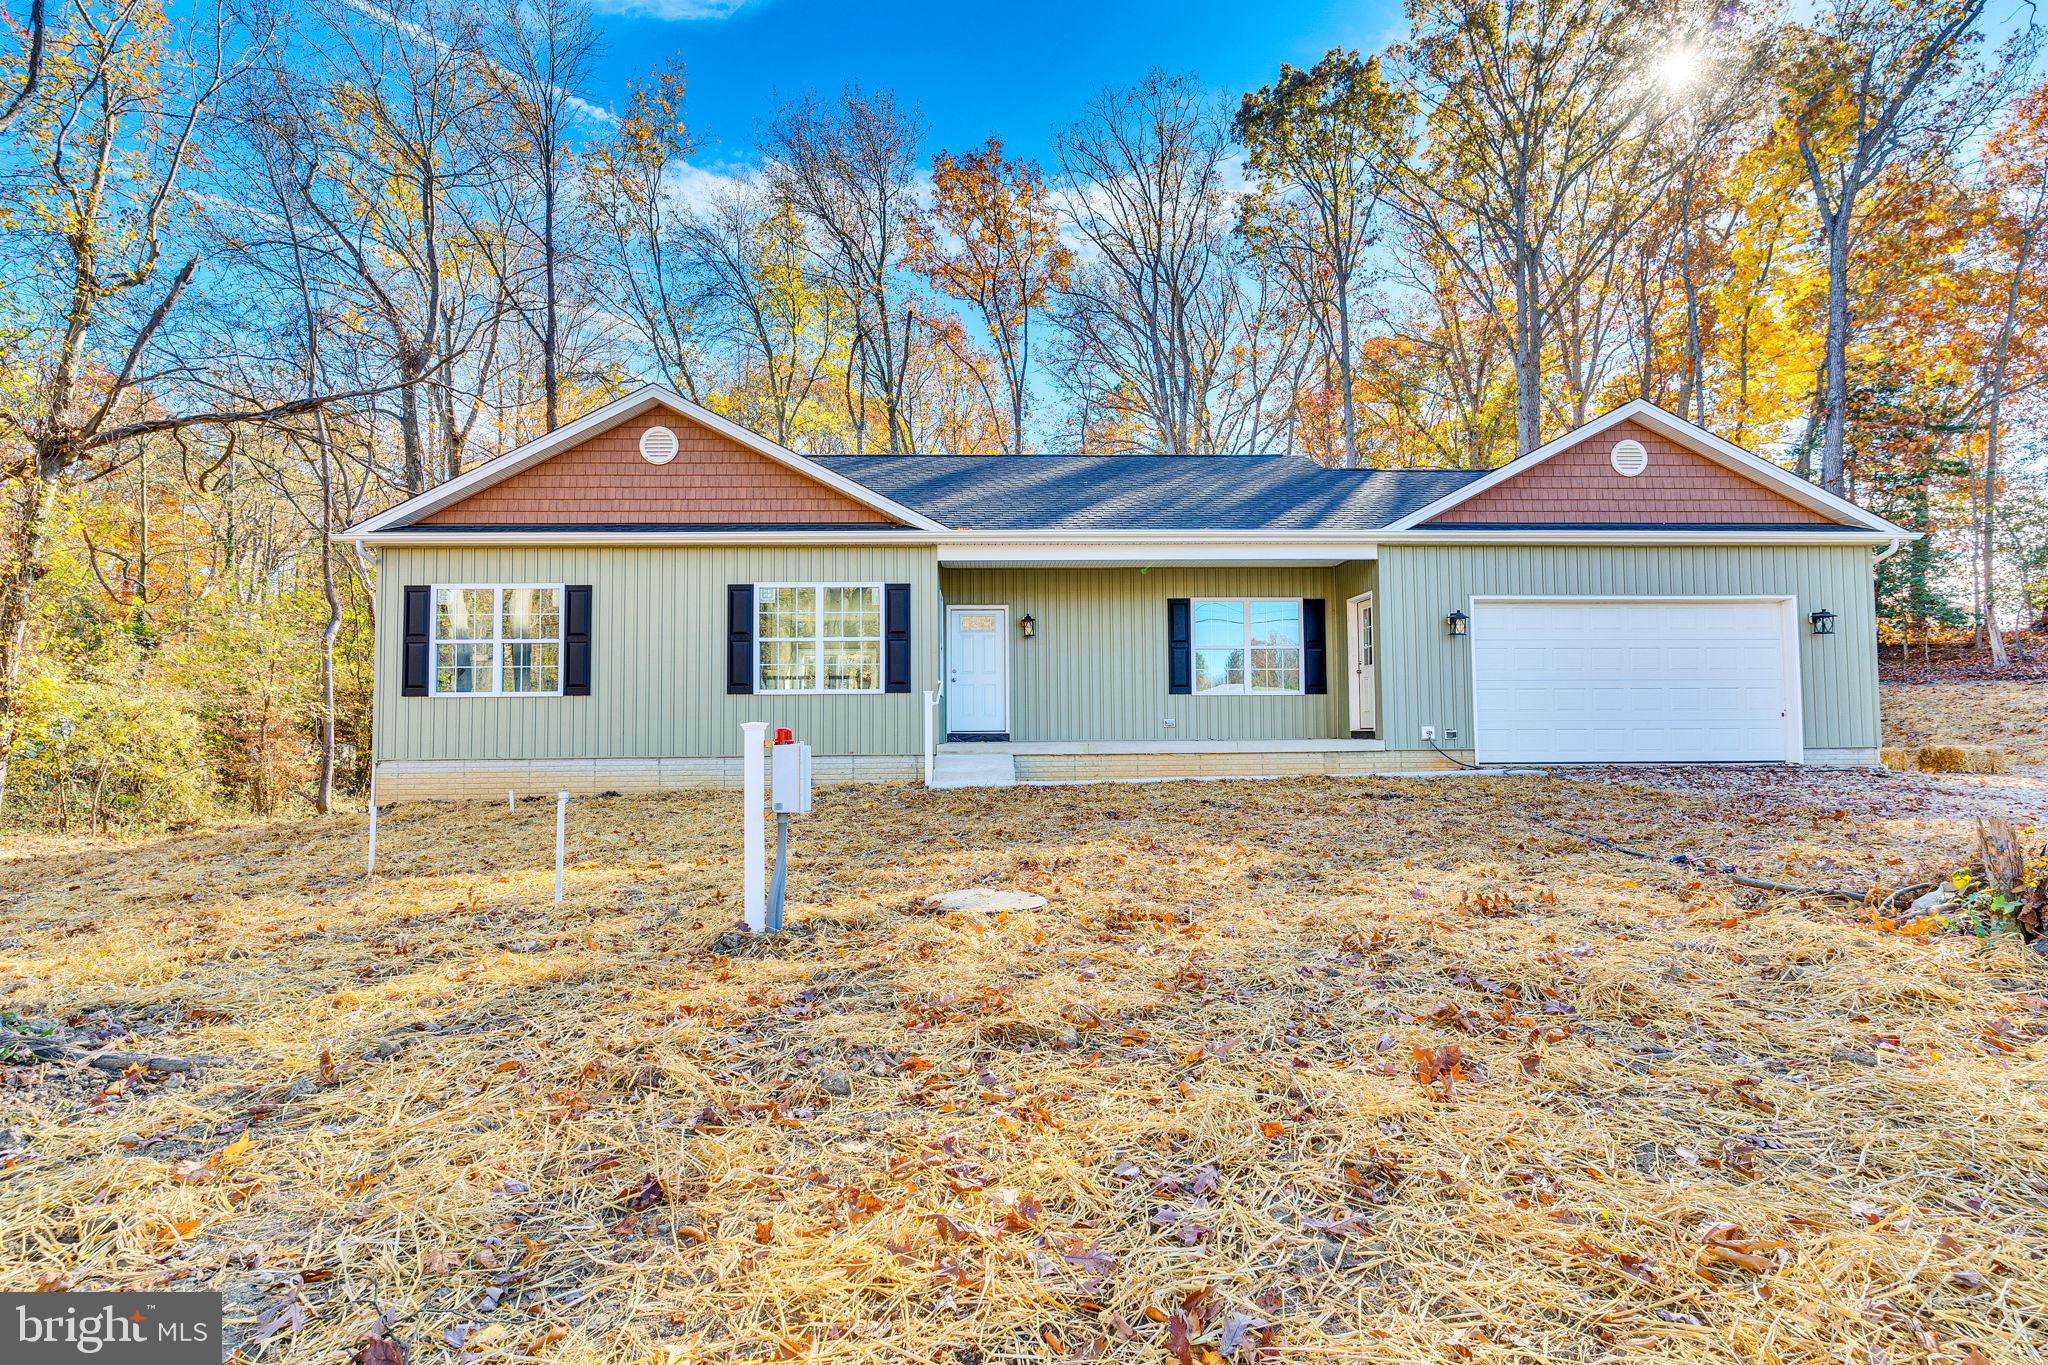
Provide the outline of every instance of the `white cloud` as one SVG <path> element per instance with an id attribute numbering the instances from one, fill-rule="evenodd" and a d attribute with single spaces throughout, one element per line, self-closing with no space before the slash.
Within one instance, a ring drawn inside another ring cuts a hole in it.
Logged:
<path id="1" fill-rule="evenodd" d="M 594 0 L 593 8 L 600 13 L 681 22 L 725 19 L 742 9 L 751 7 L 758 0 Z"/>
<path id="2" fill-rule="evenodd" d="M 679 162 L 670 169 L 663 186 L 670 200 L 692 213 L 703 211 L 715 201 L 738 188 L 760 186 L 761 174 L 758 168 L 734 163 L 705 166 L 690 162 Z"/>
<path id="3" fill-rule="evenodd" d="M 369 0 L 338 0 L 345 8 L 417 41 L 432 45 L 436 50 L 447 51 L 447 45 L 418 25 Z M 575 95 L 567 95 L 567 104 L 584 117 L 603 126 L 615 125 L 620 120 L 610 109 Z M 492 63 L 496 70 L 506 72 L 502 64 Z"/>

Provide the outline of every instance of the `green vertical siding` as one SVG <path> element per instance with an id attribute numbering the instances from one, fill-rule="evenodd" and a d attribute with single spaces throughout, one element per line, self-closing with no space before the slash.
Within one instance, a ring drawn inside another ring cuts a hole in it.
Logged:
<path id="1" fill-rule="evenodd" d="M 945 602 L 952 605 L 1003 605 L 1011 608 L 1011 737 L 1017 741 L 1185 741 L 1338 738 L 1348 734 L 1344 699 L 1343 602 L 1335 572 L 1328 568 L 1061 568 L 943 568 L 939 574 Z M 1166 601 L 1178 597 L 1317 597 L 1327 599 L 1332 691 L 1322 696 L 1171 696 L 1167 692 Z M 1038 622 L 1035 639 L 1017 639 L 1014 623 L 1029 612 Z"/>
<path id="2" fill-rule="evenodd" d="M 1388 545 L 1380 553 L 1381 610 L 1379 667 L 1383 734 L 1390 749 L 1421 749 L 1420 726 L 1431 724 L 1459 731 L 1458 747 L 1470 747 L 1472 731 L 1470 640 L 1448 636 L 1443 619 L 1454 609 L 1470 612 L 1473 595 L 1590 595 L 1637 596 L 1794 595 L 1798 603 L 1804 742 L 1808 749 L 1873 749 L 1879 735 L 1872 560 L 1867 546 L 1763 546 L 1581 547 L 1486 545 L 1440 547 Z M 1839 614 L 1835 635 L 1816 637 L 1805 629 L 1805 614 L 1824 606 Z"/>
<path id="3" fill-rule="evenodd" d="M 1334 614 L 1332 667 L 1334 688 L 1336 675 L 1341 672 L 1344 682 L 1345 699 L 1340 718 L 1348 736 L 1351 714 L 1348 692 L 1352 682 L 1352 651 L 1349 636 L 1349 600 L 1366 592 L 1378 592 L 1378 568 L 1376 560 L 1357 560 L 1338 565 L 1334 571 L 1335 593 L 1331 608 Z M 1374 713 L 1376 718 L 1380 676 L 1376 666 L 1372 678 L 1376 703 Z M 1375 597 L 1375 635 L 1384 632 L 1379 624 L 1378 601 Z M 1335 650 L 1340 643 L 1342 647 L 1341 655 Z"/>
<path id="4" fill-rule="evenodd" d="M 624 547 L 384 547 L 379 554 L 375 750 L 377 760 L 432 760 L 713 757 L 737 754 L 741 721 L 756 720 L 795 727 L 819 755 L 910 755 L 922 751 L 922 691 L 935 686 L 937 571 L 932 549 L 917 546 L 756 548 Z M 402 591 L 407 584 L 588 583 L 593 587 L 593 683 L 590 697 L 405 697 L 401 695 Z M 912 586 L 913 692 L 906 694 L 728 696 L 725 689 L 726 588 L 729 583 L 776 582 L 909 582 Z"/>

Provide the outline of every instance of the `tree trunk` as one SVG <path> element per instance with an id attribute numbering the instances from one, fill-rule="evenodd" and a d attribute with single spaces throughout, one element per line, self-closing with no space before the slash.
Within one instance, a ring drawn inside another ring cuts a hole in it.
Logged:
<path id="1" fill-rule="evenodd" d="M 402 474 L 407 494 L 416 494 L 425 491 L 425 457 L 421 432 L 420 377 L 423 367 L 417 355 L 409 352 L 401 358 L 400 413 L 403 457 Z"/>
<path id="2" fill-rule="evenodd" d="M 1848 414 L 1847 354 L 1850 325 L 1848 295 L 1848 206 L 1845 201 L 1828 224 L 1828 275 L 1827 326 L 1824 356 L 1823 430 L 1821 469 L 1821 487 L 1838 496 L 1846 496 L 1846 426 Z"/>
<path id="3" fill-rule="evenodd" d="M 1355 469 L 1359 464 L 1359 454 L 1356 407 L 1353 379 L 1353 344 L 1349 314 L 1349 298 L 1348 281 L 1340 277 L 1336 287 L 1338 359 L 1338 381 L 1342 398 L 1344 468 Z"/>
<path id="4" fill-rule="evenodd" d="M 332 471 L 329 429 L 324 411 L 316 415 L 320 457 L 321 501 L 321 576 L 327 614 L 321 633 L 320 677 L 322 705 L 320 725 L 321 757 L 315 805 L 320 814 L 331 814 L 333 807 L 336 753 L 336 710 L 335 645 L 343 619 L 334 571 Z"/>
<path id="5" fill-rule="evenodd" d="M 31 456 L 28 472 L 17 483 L 9 560 L 0 579 L 0 814 L 5 812 L 11 757 L 19 738 L 21 680 L 41 545 L 52 503 L 53 483 L 40 477 L 41 457 Z"/>
<path id="6" fill-rule="evenodd" d="M 551 148 L 547 154 L 545 168 L 547 183 L 543 193 L 544 234 L 542 243 L 545 297 L 543 350 L 545 414 L 545 429 L 552 433 L 559 425 L 560 395 L 558 284 L 557 275 L 556 199 L 558 192 L 555 182 L 556 172 L 553 152 Z"/>
<path id="7" fill-rule="evenodd" d="M 1533 251 L 1525 251 L 1517 269 L 1514 367 L 1516 380 L 1517 455 L 1526 454 L 1541 445 L 1541 372 L 1540 265 Z"/>
<path id="8" fill-rule="evenodd" d="M 1703 345 L 1698 282 L 1694 263 L 1692 209 L 1694 196 L 1692 184 L 1693 171 L 1688 170 L 1686 191 L 1681 201 L 1681 278 L 1685 299 L 1687 339 L 1685 368 L 1678 397 L 1678 415 L 1703 426 L 1706 420 L 1702 353 Z"/>

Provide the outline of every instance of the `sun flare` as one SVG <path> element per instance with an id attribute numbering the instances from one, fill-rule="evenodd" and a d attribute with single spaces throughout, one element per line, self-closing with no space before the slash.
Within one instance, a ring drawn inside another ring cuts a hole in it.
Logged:
<path id="1" fill-rule="evenodd" d="M 1666 90 L 1676 93 L 1686 90 L 1699 78 L 1703 64 L 1702 54 L 1694 47 L 1683 46 L 1671 50 L 1660 57 L 1655 64 L 1657 79 Z"/>

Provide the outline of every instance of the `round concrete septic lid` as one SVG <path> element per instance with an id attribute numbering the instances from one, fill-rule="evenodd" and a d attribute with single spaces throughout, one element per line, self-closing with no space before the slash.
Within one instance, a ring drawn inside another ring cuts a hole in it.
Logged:
<path id="1" fill-rule="evenodd" d="M 1005 889 L 971 888 L 946 892 L 934 899 L 932 905 L 935 910 L 942 911 L 1018 912 L 1039 909 L 1047 904 L 1046 898 L 1037 894 Z"/>

